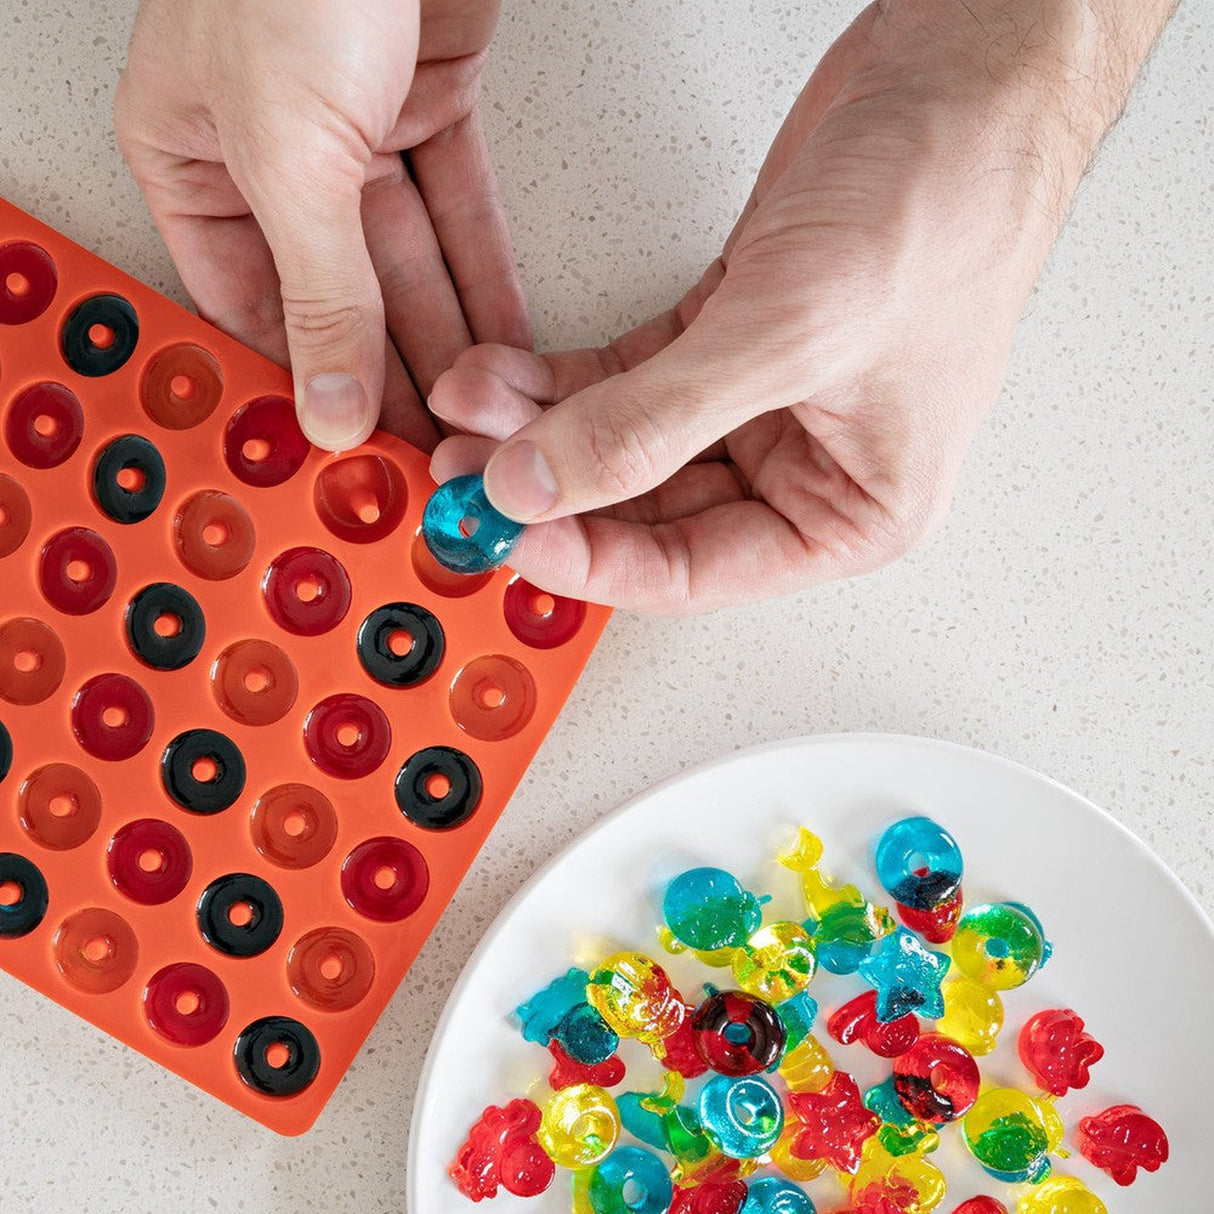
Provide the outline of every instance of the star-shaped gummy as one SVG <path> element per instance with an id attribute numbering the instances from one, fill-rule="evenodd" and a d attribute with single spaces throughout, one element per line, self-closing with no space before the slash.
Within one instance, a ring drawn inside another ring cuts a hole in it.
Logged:
<path id="1" fill-rule="evenodd" d="M 941 985 L 950 965 L 950 957 L 926 948 L 916 934 L 900 927 L 879 941 L 870 955 L 860 964 L 859 973 L 877 992 L 876 1012 L 878 1021 L 888 1023 L 912 1012 L 933 1019 L 943 1016 L 944 1006 Z"/>
<path id="2" fill-rule="evenodd" d="M 788 1099 L 796 1118 L 792 1154 L 799 1159 L 824 1159 L 837 1170 L 854 1173 L 859 1166 L 864 1143 L 876 1132 L 880 1124 L 878 1115 L 866 1108 L 855 1080 L 847 1073 L 837 1072 L 820 1092 L 790 1092 Z"/>

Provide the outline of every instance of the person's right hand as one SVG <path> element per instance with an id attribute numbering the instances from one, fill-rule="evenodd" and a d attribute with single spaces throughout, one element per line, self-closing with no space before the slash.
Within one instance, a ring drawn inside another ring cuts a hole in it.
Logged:
<path id="1" fill-rule="evenodd" d="M 303 430 L 319 445 L 341 450 L 361 442 L 377 423 L 427 450 L 439 434 L 422 402 L 439 374 L 474 340 L 529 346 L 530 331 L 505 221 L 477 113 L 481 70 L 498 16 L 498 0 L 274 0 L 143 0 L 115 104 L 118 139 L 190 294 L 203 318 L 292 369 Z"/>

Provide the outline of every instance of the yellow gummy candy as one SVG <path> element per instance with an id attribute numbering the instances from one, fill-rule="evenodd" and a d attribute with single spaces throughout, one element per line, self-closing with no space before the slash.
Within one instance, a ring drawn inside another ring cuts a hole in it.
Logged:
<path id="1" fill-rule="evenodd" d="M 847 1177 L 849 1195 L 856 1201 L 873 1185 L 897 1194 L 899 1209 L 908 1214 L 930 1214 L 944 1199 L 947 1188 L 945 1177 L 939 1168 L 918 1153 L 896 1156 L 890 1154 L 874 1136 L 864 1146 L 859 1167 L 854 1177 Z"/>
<path id="2" fill-rule="evenodd" d="M 827 1086 L 835 1072 L 835 1066 L 830 1054 L 811 1033 L 806 1036 L 791 1053 L 784 1058 L 778 1069 L 790 1090 L 815 1092 L 820 1091 Z"/>
<path id="3" fill-rule="evenodd" d="M 1108 1214 L 1106 1204 L 1098 1197 L 1080 1180 L 1070 1177 L 1059 1176 L 1047 1180 L 1021 1197 L 1017 1207 L 1017 1214 Z"/>
<path id="4" fill-rule="evenodd" d="M 828 1161 L 824 1159 L 801 1159 L 793 1153 L 792 1148 L 799 1131 L 797 1122 L 789 1120 L 786 1124 L 781 1136 L 770 1152 L 771 1161 L 775 1168 L 787 1178 L 795 1182 L 806 1182 L 815 1179 L 828 1169 Z"/>
<path id="5" fill-rule="evenodd" d="M 570 1169 L 590 1168 L 602 1160 L 616 1147 L 621 1127 L 620 1117 L 614 1100 L 606 1090 L 595 1085 L 579 1084 L 555 1092 L 545 1103 L 536 1139 L 555 1164 Z"/>
<path id="6" fill-rule="evenodd" d="M 982 1057 L 992 1053 L 1004 1022 L 1003 1002 L 997 992 L 969 978 L 963 976 L 947 981 L 942 988 L 945 1012 L 937 1024 L 937 1030 L 960 1044 L 976 1057 Z"/>
<path id="7" fill-rule="evenodd" d="M 778 1003 L 794 997 L 808 986 L 817 966 L 810 935 L 801 925 L 793 922 L 778 922 L 761 928 L 752 935 L 745 945 L 735 951 L 732 963 L 734 977 L 740 990 L 772 1003 Z"/>

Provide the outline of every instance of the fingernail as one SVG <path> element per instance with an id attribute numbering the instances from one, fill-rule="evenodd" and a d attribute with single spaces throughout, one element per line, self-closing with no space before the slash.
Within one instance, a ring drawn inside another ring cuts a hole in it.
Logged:
<path id="1" fill-rule="evenodd" d="M 365 389 L 357 379 L 345 374 L 321 374 L 312 378 L 305 387 L 300 422 L 307 437 L 316 445 L 332 450 L 347 449 L 363 441 L 375 421 Z"/>
<path id="2" fill-rule="evenodd" d="M 493 505 L 508 517 L 524 523 L 532 521 L 551 509 L 557 503 L 558 489 L 554 474 L 539 447 L 526 439 L 508 444 L 496 453 L 489 462 L 484 473 L 486 491 Z"/>

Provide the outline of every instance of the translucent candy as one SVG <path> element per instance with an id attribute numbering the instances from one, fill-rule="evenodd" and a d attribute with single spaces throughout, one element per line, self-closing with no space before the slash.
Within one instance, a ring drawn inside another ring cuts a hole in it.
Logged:
<path id="1" fill-rule="evenodd" d="M 786 1053 L 794 1050 L 812 1030 L 817 1018 L 819 1009 L 817 1001 L 807 993 L 803 992 L 789 999 L 779 1002 L 775 1009 L 786 1029 Z"/>
<path id="2" fill-rule="evenodd" d="M 667 1168 L 653 1152 L 632 1146 L 622 1146 L 586 1174 L 585 1191 L 592 1214 L 667 1214 L 673 1198 L 673 1183 Z"/>
<path id="3" fill-rule="evenodd" d="M 699 952 L 732 949 L 744 944 L 761 924 L 761 907 L 758 899 L 742 887 L 734 876 L 718 868 L 705 867 L 689 870 L 674 879 L 667 888 L 663 900 L 663 915 L 667 929 L 676 941 Z"/>
<path id="4" fill-rule="evenodd" d="M 1021 1091 L 1007 1088 L 991 1088 L 981 1094 L 963 1120 L 964 1138 L 972 1154 L 991 1176 L 1010 1184 L 1026 1181 L 1038 1183 L 1050 1174 L 1051 1167 L 1049 1155 L 1060 1147 L 1064 1136 L 1064 1128 L 1060 1117 L 1048 1098 L 1036 1099 Z"/>
<path id="5" fill-rule="evenodd" d="M 620 1117 L 614 1099 L 602 1088 L 584 1084 L 566 1088 L 554 1093 L 545 1104 L 536 1138 L 554 1164 L 571 1169 L 590 1167 L 606 1158 L 618 1141 L 621 1125 Z"/>
<path id="6" fill-rule="evenodd" d="M 756 1158 L 769 1150 L 777 1141 L 783 1128 L 784 1113 L 780 1098 L 771 1085 L 757 1076 L 732 1077 L 715 1074 L 702 1089 L 699 1100 L 699 1113 L 704 1132 L 722 1154 L 734 1158 L 745 1159 Z"/>
<path id="7" fill-rule="evenodd" d="M 546 1046 L 567 1014 L 578 1005 L 586 1002 L 589 976 L 584 970 L 572 968 L 518 1007 L 515 1013 L 521 1023 L 524 1040 Z"/>
<path id="8" fill-rule="evenodd" d="M 1019 904 L 998 903 L 978 906 L 963 914 L 953 940 L 952 951 L 958 970 L 963 974 L 995 990 L 1009 990 L 1023 985 L 1048 961 L 1052 947 L 1045 938 L 1042 926 L 1030 909 Z"/>
<path id="9" fill-rule="evenodd" d="M 944 1014 L 937 1023 L 938 1030 L 964 1046 L 974 1057 L 984 1057 L 993 1051 L 1004 1022 L 1004 1011 L 1001 998 L 996 991 L 970 978 L 959 975 L 943 984 Z"/>
<path id="10" fill-rule="evenodd" d="M 1002 1202 L 988 1196 L 983 1195 L 969 1199 L 957 1207 L 953 1214 L 1008 1214 L 1007 1208 Z"/>
<path id="11" fill-rule="evenodd" d="M 455 478 L 438 487 L 427 502 L 423 515 L 422 533 L 425 544 L 437 562 L 451 571 L 466 574 L 479 574 L 498 567 L 504 563 L 524 529 L 523 525 L 504 516 L 491 505 L 485 493 L 483 479 L 478 475 L 467 475 Z"/>
<path id="12" fill-rule="evenodd" d="M 961 850 L 951 835 L 931 819 L 922 816 L 902 819 L 886 829 L 877 843 L 875 857 L 878 879 L 895 902 L 918 911 L 930 911 L 953 898 L 961 885 L 963 866 Z"/>
<path id="13" fill-rule="evenodd" d="M 956 1042 L 939 1033 L 924 1034 L 907 1052 L 894 1059 L 894 1087 L 904 1107 L 918 1120 L 935 1124 L 946 1124 L 965 1114 L 973 1105 L 979 1092 L 980 1080 L 979 1068 L 971 1054 Z"/>
<path id="14" fill-rule="evenodd" d="M 888 1154 L 895 1156 L 913 1153 L 928 1154 L 938 1149 L 940 1142 L 939 1135 L 933 1127 L 914 1118 L 904 1105 L 894 1086 L 894 1077 L 890 1077 L 864 1092 L 863 1101 L 865 1107 L 876 1113 L 883 1120 L 876 1136 Z"/>
<path id="15" fill-rule="evenodd" d="M 695 1045 L 695 1035 L 692 1028 L 691 1019 L 695 1009 L 685 1004 L 684 1009 L 684 1017 L 678 1029 L 662 1040 L 660 1064 L 666 1069 L 677 1072 L 685 1078 L 693 1078 L 702 1074 L 708 1069 L 708 1065 L 700 1055 Z"/>
<path id="16" fill-rule="evenodd" d="M 619 953 L 608 958 L 591 973 L 586 990 L 586 999 L 599 1013 L 613 1031 L 621 1037 L 633 1038 L 651 1046 L 656 1046 L 677 1031 L 686 1014 L 686 1007 L 663 969 L 651 959 L 639 953 Z"/>
<path id="17" fill-rule="evenodd" d="M 1105 1171 L 1120 1185 L 1125 1186 L 1134 1182 L 1139 1167 L 1149 1172 L 1155 1172 L 1169 1157 L 1168 1139 L 1161 1125 L 1135 1105 L 1118 1105 L 1082 1119 L 1079 1123 L 1075 1141 L 1082 1155 L 1095 1166 Z"/>
<path id="18" fill-rule="evenodd" d="M 714 993 L 695 1010 L 691 1021 L 694 1044 L 699 1055 L 711 1069 L 725 1076 L 744 1076 L 775 1068 L 785 1052 L 786 1031 L 782 1020 L 770 1004 L 753 995 L 739 991 Z"/>
<path id="19" fill-rule="evenodd" d="M 1052 1178 L 1021 1196 L 1017 1206 L 1017 1214 L 1109 1214 L 1105 1203 L 1098 1197 L 1080 1180 L 1070 1177 L 1057 1176 Z"/>
<path id="20" fill-rule="evenodd" d="M 877 991 L 877 1016 L 880 1021 L 888 1022 L 915 1011 L 928 1018 L 938 1018 L 944 1011 L 941 984 L 950 964 L 948 956 L 927 950 L 915 934 L 903 928 L 899 928 L 880 941 L 870 956 L 861 963 L 859 972 Z"/>
<path id="21" fill-rule="evenodd" d="M 581 1003 L 566 1013 L 557 1026 L 554 1036 L 569 1057 L 588 1066 L 600 1065 L 614 1054 L 619 1044 L 619 1036 L 607 1024 L 597 1010 L 587 1003 Z"/>
<path id="22" fill-rule="evenodd" d="M 742 990 L 771 1002 L 781 1002 L 797 995 L 807 987 L 816 970 L 816 961 L 809 933 L 798 923 L 778 922 L 760 928 L 734 953 L 732 965 L 736 982 Z"/>
<path id="23" fill-rule="evenodd" d="M 616 1054 L 602 1063 L 594 1065 L 587 1065 L 570 1058 L 557 1041 L 552 1040 L 548 1047 L 554 1061 L 548 1077 L 549 1086 L 555 1091 L 578 1084 L 585 1083 L 606 1088 L 612 1087 L 622 1082 L 626 1073 L 625 1064 Z"/>
<path id="24" fill-rule="evenodd" d="M 880 1198 L 885 1198 L 893 1208 L 909 1214 L 930 1214 L 943 1200 L 947 1187 L 944 1175 L 936 1166 L 917 1154 L 895 1156 L 886 1151 L 877 1138 L 872 1138 L 865 1144 L 858 1169 L 848 1184 L 849 1198 L 861 1208 L 877 1205 Z"/>
<path id="25" fill-rule="evenodd" d="M 747 1198 L 748 1192 L 746 1184 L 741 1181 L 711 1182 L 687 1188 L 676 1186 L 670 1214 L 739 1214 Z"/>
<path id="26" fill-rule="evenodd" d="M 746 1201 L 742 1207 L 741 1214 L 816 1214 L 816 1207 L 807 1194 L 795 1185 L 776 1177 L 765 1177 L 751 1183 Z"/>
<path id="27" fill-rule="evenodd" d="M 798 1134 L 792 1148 L 795 1155 L 807 1159 L 824 1159 L 833 1167 L 842 1172 L 854 1173 L 859 1165 L 864 1144 L 876 1133 L 880 1123 L 879 1117 L 864 1106 L 859 1090 L 853 1078 L 846 1073 L 836 1073 L 820 1092 L 790 1091 L 788 1098 L 790 1108 L 798 1122 Z"/>
<path id="28" fill-rule="evenodd" d="M 1019 1057 L 1044 1092 L 1061 1097 L 1073 1088 L 1083 1088 L 1089 1083 L 1090 1068 L 1104 1056 L 1104 1047 L 1085 1031 L 1084 1021 L 1074 1011 L 1067 1009 L 1049 1009 L 1037 1013 L 1026 1022 L 1018 1038 Z"/>
<path id="29" fill-rule="evenodd" d="M 837 1071 L 830 1054 L 811 1032 L 794 1049 L 787 1052 L 778 1069 L 780 1075 L 791 1090 L 818 1092 L 827 1085 Z"/>
<path id="30" fill-rule="evenodd" d="M 929 943 L 942 944 L 952 940 L 963 912 L 964 902 L 963 891 L 959 888 L 953 897 L 929 910 L 921 910 L 897 904 L 897 912 L 905 926 L 919 933 Z"/>
<path id="31" fill-rule="evenodd" d="M 769 1152 L 772 1165 L 788 1179 L 799 1182 L 811 1181 L 824 1173 L 829 1167 L 829 1163 L 824 1159 L 803 1159 L 792 1153 L 796 1138 L 799 1132 L 800 1124 L 796 1118 L 787 1117 L 781 1135 Z"/>
<path id="32" fill-rule="evenodd" d="M 912 1013 L 884 1023 L 876 1017 L 876 991 L 866 991 L 835 1011 L 828 1020 L 828 1032 L 835 1040 L 844 1045 L 861 1042 L 876 1055 L 888 1058 L 903 1053 L 912 1046 L 919 1037 L 920 1025 Z"/>
<path id="33" fill-rule="evenodd" d="M 448 1169 L 450 1176 L 464 1195 L 475 1201 L 496 1196 L 499 1186 L 518 1196 L 534 1196 L 548 1189 L 554 1176 L 554 1166 L 537 1143 L 536 1133 L 541 1123 L 541 1111 L 529 1100 L 516 1099 L 503 1107 L 486 1108 L 460 1148 L 455 1160 Z"/>

